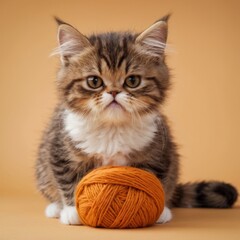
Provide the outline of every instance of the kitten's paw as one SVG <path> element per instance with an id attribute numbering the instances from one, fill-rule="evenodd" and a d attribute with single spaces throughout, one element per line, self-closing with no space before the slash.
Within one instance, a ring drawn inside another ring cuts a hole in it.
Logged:
<path id="1" fill-rule="evenodd" d="M 172 219 L 172 215 L 171 211 L 168 207 L 164 207 L 164 209 L 161 215 L 157 221 L 158 224 L 163 224 L 170 221 Z"/>
<path id="2" fill-rule="evenodd" d="M 60 215 L 61 209 L 61 205 L 58 203 L 55 202 L 50 204 L 46 207 L 45 212 L 46 217 L 51 218 L 58 218 Z"/>
<path id="3" fill-rule="evenodd" d="M 82 224 L 80 220 L 75 206 L 64 206 L 64 207 L 60 214 L 60 219 L 61 223 L 69 225 L 80 225 Z"/>

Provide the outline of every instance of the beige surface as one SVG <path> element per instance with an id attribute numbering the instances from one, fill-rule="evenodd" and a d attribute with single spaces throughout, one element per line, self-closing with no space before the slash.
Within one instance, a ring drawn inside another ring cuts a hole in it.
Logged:
<path id="1" fill-rule="evenodd" d="M 27 199 L 0 198 L 0 240 L 48 240 L 52 239 L 57 240 L 121 240 L 127 239 L 150 240 L 205 240 L 209 239 L 214 240 L 239 240 L 240 234 L 240 207 L 231 210 L 177 209 L 173 209 L 174 218 L 172 222 L 164 225 L 157 225 L 148 228 L 129 230 L 121 230 L 97 229 L 84 226 L 67 226 L 60 224 L 57 219 L 49 219 L 45 218 L 43 212 L 45 204 L 36 197 Z"/>
<path id="2" fill-rule="evenodd" d="M 39 195 L 35 194 L 34 173 L 33 169 L 38 142 L 42 131 L 56 102 L 55 87 L 54 83 L 57 66 L 57 59 L 48 57 L 51 51 L 56 45 L 56 26 L 51 17 L 55 14 L 77 27 L 84 33 L 97 32 L 107 30 L 120 30 L 133 29 L 140 31 L 147 27 L 158 18 L 169 12 L 173 13 L 169 26 L 169 41 L 171 49 L 168 55 L 168 63 L 172 70 L 173 80 L 173 89 L 166 104 L 165 111 L 171 120 L 175 137 L 180 146 L 180 152 L 182 156 L 181 173 L 181 181 L 192 181 L 204 179 L 217 179 L 231 182 L 240 189 L 240 149 L 239 145 L 240 127 L 240 82 L 239 78 L 240 56 L 240 13 L 240 1 L 236 0 L 147 0 L 123 0 L 119 1 L 109 0 L 94 1 L 84 0 L 18 0 L 0 0 L 0 9 L 0 127 L 0 239 L 149 239 L 227 239 L 236 239 L 237 233 L 240 238 L 239 227 L 240 210 L 174 210 L 175 218 L 171 224 L 146 229 L 127 231 L 97 230 L 84 227 L 68 227 L 60 225 L 58 221 L 45 219 L 43 213 L 44 205 Z"/>

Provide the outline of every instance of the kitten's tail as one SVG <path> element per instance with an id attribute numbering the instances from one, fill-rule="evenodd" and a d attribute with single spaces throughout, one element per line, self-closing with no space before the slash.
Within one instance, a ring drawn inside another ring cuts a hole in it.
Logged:
<path id="1" fill-rule="evenodd" d="M 204 208 L 231 208 L 236 201 L 238 197 L 238 193 L 235 187 L 230 184 L 222 182 L 215 181 L 211 181 L 207 182 L 203 180 L 202 182 L 179 184 L 176 187 L 172 200 L 172 207 L 181 207 L 185 208 L 189 207 Z"/>

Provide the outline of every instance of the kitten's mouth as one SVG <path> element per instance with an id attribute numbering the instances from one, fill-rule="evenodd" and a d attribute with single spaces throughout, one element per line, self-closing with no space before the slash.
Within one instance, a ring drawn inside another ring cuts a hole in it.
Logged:
<path id="1" fill-rule="evenodd" d="M 123 110 L 125 110 L 123 106 L 118 102 L 115 100 L 114 100 L 106 106 L 106 108 L 110 108 L 115 109 L 119 108 Z"/>

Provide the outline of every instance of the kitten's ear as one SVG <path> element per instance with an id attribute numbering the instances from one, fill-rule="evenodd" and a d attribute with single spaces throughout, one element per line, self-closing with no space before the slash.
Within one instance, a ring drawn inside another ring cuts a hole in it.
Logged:
<path id="1" fill-rule="evenodd" d="M 86 48 L 90 47 L 91 45 L 87 37 L 82 34 L 76 29 L 72 26 L 68 24 L 57 18 L 55 18 L 59 26 L 58 27 L 58 35 L 57 35 L 59 46 L 54 52 L 53 54 L 60 54 L 61 58 L 61 61 L 64 63 L 69 60 L 69 58 L 79 53 Z"/>
<path id="2" fill-rule="evenodd" d="M 162 55 L 163 55 L 166 45 L 168 30 L 168 20 L 170 16 L 171 15 L 167 15 L 159 20 L 153 24 L 147 29 L 138 35 L 136 39 L 136 43 L 141 45 L 141 50 L 147 54 L 158 57 Z"/>

